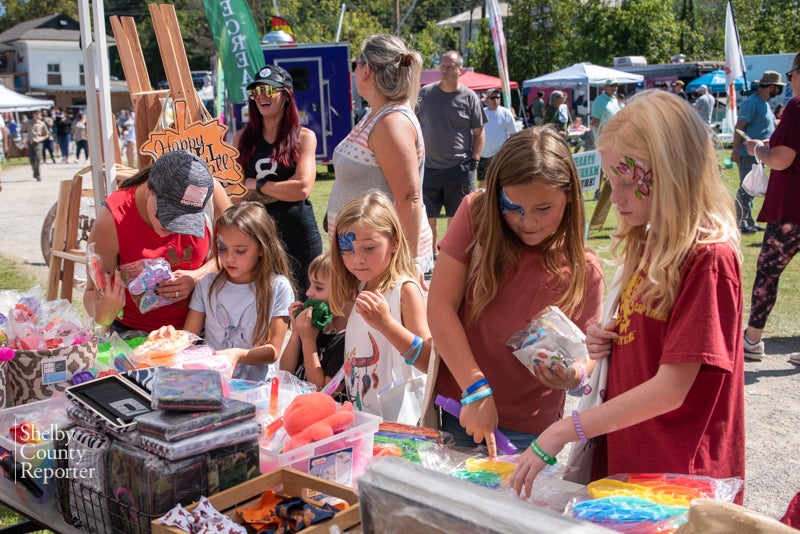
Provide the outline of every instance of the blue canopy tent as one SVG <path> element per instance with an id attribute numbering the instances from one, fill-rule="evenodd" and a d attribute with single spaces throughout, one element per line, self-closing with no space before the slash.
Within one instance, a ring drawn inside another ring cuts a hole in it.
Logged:
<path id="1" fill-rule="evenodd" d="M 725 71 L 720 69 L 705 74 L 693 80 L 686 85 L 686 91 L 690 93 L 694 93 L 700 85 L 706 85 L 711 93 L 727 93 L 727 87 Z M 744 90 L 744 78 L 740 77 L 735 80 L 734 84 L 737 91 Z"/>

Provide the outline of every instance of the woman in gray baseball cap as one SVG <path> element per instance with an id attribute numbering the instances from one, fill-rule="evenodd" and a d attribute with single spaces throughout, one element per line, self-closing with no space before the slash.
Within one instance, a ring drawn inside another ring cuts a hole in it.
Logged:
<path id="1" fill-rule="evenodd" d="M 196 281 L 205 274 L 216 269 L 215 260 L 208 258 L 211 250 L 210 232 L 207 228 L 205 209 L 213 194 L 214 213 L 221 213 L 231 204 L 220 185 L 214 180 L 205 161 L 189 152 L 178 150 L 161 155 L 152 165 L 133 176 L 107 197 L 99 212 L 88 241 L 102 260 L 105 287 L 99 291 L 89 275 L 83 301 L 86 311 L 99 324 L 111 327 L 111 331 L 142 330 L 149 332 L 167 324 L 182 330 L 188 310 L 189 299 Z M 164 258 L 170 265 L 173 277 L 158 284 L 156 293 L 174 303 L 142 313 L 127 290 L 118 267 L 138 260 Z"/>
<path id="2" fill-rule="evenodd" d="M 244 198 L 263 203 L 274 220 L 280 237 L 286 249 L 298 295 L 304 295 L 309 286 L 308 267 L 311 261 L 322 253 L 322 242 L 309 197 L 316 178 L 316 136 L 312 131 L 300 125 L 299 113 L 295 103 L 292 78 L 289 72 L 277 65 L 266 65 L 256 73 L 253 82 L 247 86 L 249 122 L 235 134 L 234 143 L 240 153 L 238 161 L 244 171 L 245 185 L 252 192 Z"/>

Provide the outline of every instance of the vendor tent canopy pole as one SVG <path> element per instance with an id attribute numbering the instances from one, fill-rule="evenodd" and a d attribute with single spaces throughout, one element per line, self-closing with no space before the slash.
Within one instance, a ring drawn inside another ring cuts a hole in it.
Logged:
<path id="1" fill-rule="evenodd" d="M 93 1 L 91 13 L 88 0 L 78 0 L 81 35 L 81 44 L 84 56 L 87 123 L 92 153 L 92 171 L 93 193 L 95 201 L 95 214 L 97 215 L 104 199 L 114 188 L 116 169 L 116 161 L 113 143 L 117 142 L 114 132 L 114 125 L 110 100 L 110 79 L 105 28 L 103 23 L 105 19 L 103 1 Z M 92 35 L 92 21 L 94 21 L 94 39 Z"/>

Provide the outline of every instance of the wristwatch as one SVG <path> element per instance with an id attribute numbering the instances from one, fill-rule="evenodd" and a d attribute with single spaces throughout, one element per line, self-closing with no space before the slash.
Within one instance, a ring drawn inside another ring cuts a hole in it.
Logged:
<path id="1" fill-rule="evenodd" d="M 480 159 L 478 158 L 472 158 L 470 161 L 470 170 L 476 170 L 478 166 Z"/>

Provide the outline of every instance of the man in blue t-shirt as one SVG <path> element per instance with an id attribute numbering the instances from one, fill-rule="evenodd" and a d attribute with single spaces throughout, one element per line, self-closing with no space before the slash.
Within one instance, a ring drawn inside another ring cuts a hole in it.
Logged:
<path id="1" fill-rule="evenodd" d="M 781 94 L 785 85 L 779 72 L 769 70 L 764 72 L 761 80 L 757 81 L 759 87 L 757 91 L 745 100 L 739 109 L 735 129 L 744 131 L 747 136 L 755 140 L 762 140 L 766 143 L 775 129 L 775 118 L 768 101 Z M 740 186 L 737 192 L 736 208 L 737 212 L 737 222 L 742 233 L 753 233 L 765 229 L 756 224 L 753 218 L 753 198 L 741 187 L 741 183 L 756 162 L 755 156 L 748 156 L 742 136 L 734 132 L 731 159 L 739 165 Z"/>

